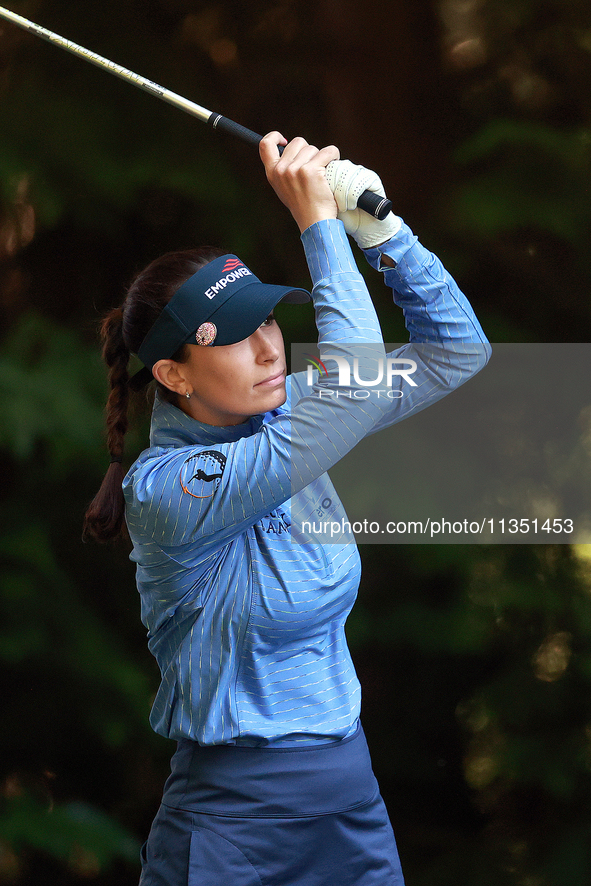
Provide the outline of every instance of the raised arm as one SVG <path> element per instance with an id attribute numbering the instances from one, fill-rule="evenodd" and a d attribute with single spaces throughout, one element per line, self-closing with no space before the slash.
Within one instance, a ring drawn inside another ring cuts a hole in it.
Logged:
<path id="1" fill-rule="evenodd" d="M 411 343 L 388 354 L 388 358 L 411 361 L 417 365 L 412 377 L 415 384 L 411 385 L 401 376 L 394 376 L 389 410 L 381 415 L 373 428 L 374 432 L 423 409 L 466 381 L 486 364 L 490 355 L 490 346 L 469 302 L 437 257 L 423 247 L 403 221 L 391 213 L 382 223 L 356 208 L 357 195 L 366 187 L 383 194 L 381 180 L 373 171 L 341 160 L 329 164 L 327 177 L 339 208 L 338 218 L 342 220 L 346 230 L 362 249 L 370 265 L 384 274 L 385 283 L 392 289 L 395 303 L 402 308 Z M 292 382 L 296 397 L 306 393 L 306 377 L 299 372 Z"/>

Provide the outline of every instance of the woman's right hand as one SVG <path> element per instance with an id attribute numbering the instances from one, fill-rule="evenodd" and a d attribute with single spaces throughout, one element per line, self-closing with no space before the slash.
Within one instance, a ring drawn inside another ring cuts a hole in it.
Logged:
<path id="1" fill-rule="evenodd" d="M 337 217 L 338 209 L 335 199 L 326 179 L 326 167 L 328 163 L 340 157 L 339 150 L 334 146 L 328 146 L 320 150 L 299 137 L 289 142 L 277 131 L 267 134 L 261 141 L 259 147 L 260 154 L 268 180 L 280 199 L 289 209 L 301 232 L 317 221 Z M 285 146 L 281 156 L 278 149 L 279 144 Z"/>

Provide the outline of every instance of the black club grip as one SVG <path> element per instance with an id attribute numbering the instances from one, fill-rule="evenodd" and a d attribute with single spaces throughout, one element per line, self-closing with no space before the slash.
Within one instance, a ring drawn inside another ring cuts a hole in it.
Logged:
<path id="1" fill-rule="evenodd" d="M 249 143 L 257 145 L 261 141 L 262 136 L 219 114 L 212 113 L 211 117 L 209 118 L 208 122 L 214 129 L 222 131 L 235 136 Z"/>
<path id="2" fill-rule="evenodd" d="M 261 140 L 262 136 L 219 114 L 212 113 L 208 121 L 213 128 L 235 136 L 249 143 L 258 145 Z M 379 220 L 384 220 L 392 208 L 391 200 L 367 190 L 360 195 L 357 206 Z M 283 148 L 280 146 L 278 151 L 282 152 Z"/>
<path id="3" fill-rule="evenodd" d="M 385 219 L 392 209 L 392 203 L 387 197 L 383 197 L 369 190 L 366 190 L 360 195 L 357 206 L 380 221 Z"/>

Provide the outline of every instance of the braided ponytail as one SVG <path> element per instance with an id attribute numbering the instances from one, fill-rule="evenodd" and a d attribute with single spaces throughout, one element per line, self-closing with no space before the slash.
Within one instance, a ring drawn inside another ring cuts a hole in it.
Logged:
<path id="1" fill-rule="evenodd" d="M 106 408 L 107 442 L 111 462 L 98 492 L 86 512 L 83 530 L 83 538 L 103 542 L 113 540 L 120 535 L 123 527 L 124 507 L 124 498 L 122 488 L 124 473 L 121 463 L 124 449 L 124 438 L 128 428 L 128 417 L 127 413 L 129 397 L 128 381 L 129 377 L 127 369 L 130 353 L 123 340 L 123 313 L 121 308 L 115 308 L 106 316 L 101 328 L 101 339 L 103 343 L 103 358 L 109 368 L 109 379 L 110 391 Z"/>
<path id="2" fill-rule="evenodd" d="M 101 329 L 102 353 L 109 370 L 110 391 L 106 408 L 107 443 L 111 461 L 99 491 L 89 506 L 84 519 L 83 538 L 103 542 L 114 540 L 124 532 L 124 498 L 122 488 L 124 473 L 122 465 L 125 435 L 128 428 L 129 377 L 128 362 L 131 353 L 137 354 L 143 340 L 163 309 L 179 287 L 202 267 L 224 254 L 223 250 L 213 247 L 203 247 L 191 250 L 169 253 L 154 261 L 136 277 L 130 287 L 122 307 L 113 309 L 104 320 Z M 158 384 L 162 396 L 175 404 L 177 395 Z M 189 350 L 184 346 L 171 358 L 183 363 Z"/>

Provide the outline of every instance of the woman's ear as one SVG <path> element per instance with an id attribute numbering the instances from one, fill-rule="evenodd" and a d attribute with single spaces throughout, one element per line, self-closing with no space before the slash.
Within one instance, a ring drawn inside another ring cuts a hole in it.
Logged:
<path id="1" fill-rule="evenodd" d="M 170 359 L 163 359 L 156 362 L 152 368 L 152 372 L 155 379 L 167 388 L 172 391 L 183 396 L 186 394 L 186 381 L 181 371 L 179 371 L 179 364 Z"/>

